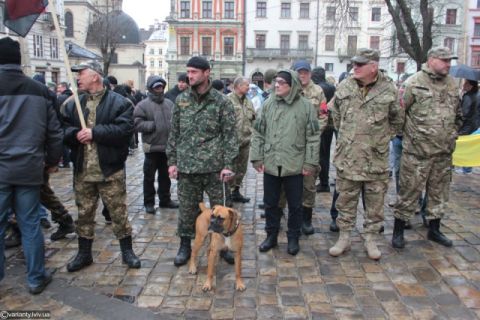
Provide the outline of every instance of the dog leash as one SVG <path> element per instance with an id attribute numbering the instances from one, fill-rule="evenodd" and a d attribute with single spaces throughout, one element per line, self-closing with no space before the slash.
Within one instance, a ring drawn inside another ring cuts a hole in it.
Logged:
<path id="1" fill-rule="evenodd" d="M 223 205 L 225 208 L 226 204 L 226 182 L 222 181 L 223 191 Z"/>

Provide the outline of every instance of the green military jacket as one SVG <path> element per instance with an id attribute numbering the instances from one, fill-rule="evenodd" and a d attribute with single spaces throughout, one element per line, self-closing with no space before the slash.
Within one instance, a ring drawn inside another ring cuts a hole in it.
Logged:
<path id="1" fill-rule="evenodd" d="M 449 76 L 440 76 L 433 73 L 425 63 L 421 70 L 408 79 L 404 84 L 401 90 L 403 93 L 401 99 L 406 114 L 403 132 L 403 152 L 415 155 L 421 158 L 427 158 L 431 156 L 445 154 L 451 154 L 454 149 L 458 131 L 462 124 L 462 116 L 458 88 L 453 78 Z"/>
<path id="2" fill-rule="evenodd" d="M 282 70 L 290 73 L 292 77 L 292 85 L 289 95 L 284 98 L 280 97 L 273 93 L 269 97 L 264 103 L 260 118 L 255 121 L 250 156 L 252 162 L 260 161 L 264 164 L 265 172 L 271 175 L 279 176 L 279 167 L 281 167 L 281 176 L 288 176 L 302 174 L 302 169 L 312 169 L 319 166 L 319 148 L 320 136 L 317 115 L 309 100 L 301 95 L 301 87 L 296 73 L 290 70 Z"/>
<path id="3" fill-rule="evenodd" d="M 328 113 L 323 112 L 321 109 L 322 102 L 326 104 L 326 98 L 322 88 L 314 83 L 311 79 L 310 82 L 307 86 L 302 88 L 303 96 L 309 99 L 317 115 L 319 123 L 320 130 L 320 134 L 323 132 L 327 125 L 328 121 Z"/>
<path id="4" fill-rule="evenodd" d="M 233 106 L 230 100 L 210 86 L 206 93 L 200 96 L 191 88 L 187 89 L 177 97 L 172 116 L 172 127 L 170 132 L 166 150 L 169 166 L 176 165 L 179 172 L 193 174 L 218 172 L 225 168 L 232 170 L 234 160 L 238 153 L 238 145 L 235 127 L 235 114 Z"/>
<path id="5" fill-rule="evenodd" d="M 242 147 L 249 145 L 253 131 L 253 123 L 255 119 L 255 111 L 252 102 L 245 96 L 243 100 L 234 92 L 230 92 L 227 96 L 233 104 L 235 112 L 237 137 L 238 138 L 239 146 Z"/>
<path id="6" fill-rule="evenodd" d="M 389 142 L 393 135 L 400 131 L 404 120 L 404 114 L 398 103 L 396 88 L 392 80 L 379 71 L 376 82 L 370 86 L 366 96 L 353 76 L 345 80 L 340 84 L 329 106 L 335 128 L 338 132 L 334 161 L 338 175 L 346 179 L 361 181 L 370 181 L 387 178 L 389 169 L 388 163 L 389 147 Z"/>

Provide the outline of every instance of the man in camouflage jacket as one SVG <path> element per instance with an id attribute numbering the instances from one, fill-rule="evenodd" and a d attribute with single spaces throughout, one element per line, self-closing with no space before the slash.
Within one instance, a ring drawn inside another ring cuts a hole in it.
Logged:
<path id="1" fill-rule="evenodd" d="M 383 213 L 384 197 L 387 190 L 389 169 L 388 165 L 389 143 L 390 139 L 403 126 L 403 113 L 397 102 L 397 90 L 392 80 L 378 70 L 379 53 L 375 50 L 369 49 L 359 49 L 356 55 L 352 58 L 354 74 L 340 84 L 330 105 L 330 110 L 335 128 L 338 132 L 334 161 L 337 171 L 337 179 L 336 184 L 339 195 L 337 202 L 340 217 L 336 220 L 340 230 L 339 240 L 328 252 L 333 256 L 339 256 L 350 247 L 349 233 L 355 227 L 358 199 L 363 188 L 366 206 L 365 229 L 366 237 L 365 246 L 371 259 L 379 259 L 381 255 L 373 239 L 383 224 L 384 217 Z"/>
<path id="2" fill-rule="evenodd" d="M 458 88 L 453 78 L 449 76 L 450 60 L 456 58 L 447 47 L 436 47 L 429 50 L 427 63 L 423 64 L 421 69 L 404 83 L 400 102 L 406 113 L 403 135 L 403 149 L 400 167 L 400 185 L 398 197 L 394 212 L 395 219 L 392 246 L 396 248 L 403 248 L 405 244 L 403 234 L 405 223 L 413 214 L 417 207 L 418 199 L 424 189 L 428 195 L 426 210 L 427 219 L 429 223 L 428 239 L 448 247 L 452 246 L 452 241 L 447 238 L 439 229 L 448 198 L 451 179 L 452 156 L 458 131 L 462 124 L 462 118 Z"/>
<path id="3" fill-rule="evenodd" d="M 209 79 L 210 71 L 210 65 L 203 57 L 192 57 L 187 64 L 187 76 L 191 87 L 184 91 L 177 97 L 173 111 L 172 120 L 172 125 L 167 145 L 167 154 L 170 178 L 178 178 L 179 217 L 177 233 L 181 240 L 180 248 L 174 262 L 177 267 L 186 264 L 191 254 L 191 240 L 195 235 L 195 220 L 199 213 L 199 203 L 203 201 L 203 193 L 206 192 L 209 198 L 211 207 L 223 204 L 224 200 L 222 184 L 234 177 L 233 166 L 234 160 L 238 153 L 238 145 L 235 127 L 235 112 L 230 100 L 213 88 Z M 232 263 L 232 257 L 225 252 L 221 255 L 228 258 L 228 262 Z"/>

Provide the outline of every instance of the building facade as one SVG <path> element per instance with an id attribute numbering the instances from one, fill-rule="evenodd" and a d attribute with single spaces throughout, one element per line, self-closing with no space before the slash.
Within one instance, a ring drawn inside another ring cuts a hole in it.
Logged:
<path id="1" fill-rule="evenodd" d="M 146 75 L 147 78 L 153 75 L 159 75 L 165 79 L 167 78 L 168 66 L 166 60 L 166 56 L 168 48 L 168 23 L 157 23 L 153 26 L 154 30 L 148 39 L 144 41 L 145 45 L 145 53 Z M 169 87 L 171 87 L 169 82 Z"/>
<path id="2" fill-rule="evenodd" d="M 177 75 L 186 70 L 186 62 L 193 56 L 202 56 L 211 62 L 211 79 L 231 80 L 238 76 L 243 74 L 244 60 L 244 34 L 245 0 L 170 0 L 170 14 L 165 21 L 169 23 L 169 44 L 167 53 L 168 73 L 168 83 L 176 83 Z"/>
<path id="3" fill-rule="evenodd" d="M 462 62 L 475 68 L 480 69 L 480 1 L 476 0 L 465 0 L 465 14 L 463 23 L 466 29 L 465 36 L 465 40 L 466 44 L 464 48 L 464 54 L 465 58 Z"/>

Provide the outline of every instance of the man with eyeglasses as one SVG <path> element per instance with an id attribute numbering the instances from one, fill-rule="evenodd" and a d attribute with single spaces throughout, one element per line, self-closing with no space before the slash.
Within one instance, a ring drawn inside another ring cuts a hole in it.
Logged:
<path id="1" fill-rule="evenodd" d="M 400 181 L 398 198 L 394 210 L 395 219 L 392 243 L 393 248 L 403 248 L 405 244 L 403 235 L 405 224 L 413 215 L 417 207 L 418 200 L 425 187 L 428 198 L 426 209 L 426 217 L 429 222 L 428 239 L 450 248 L 453 243 L 440 230 L 440 222 L 443 217 L 448 199 L 452 170 L 452 154 L 455 148 L 455 141 L 458 135 L 458 131 L 462 124 L 462 114 L 460 104 L 458 88 L 454 80 L 449 74 L 451 59 L 458 59 L 447 47 L 434 47 L 428 53 L 428 59 L 421 69 L 404 83 L 400 100 L 406 114 L 402 145 L 403 149 L 400 166 Z"/>
<path id="2" fill-rule="evenodd" d="M 388 187 L 389 167 L 388 163 L 389 145 L 390 138 L 401 129 L 403 124 L 403 113 L 397 101 L 397 90 L 392 80 L 379 70 L 379 52 L 371 49 L 359 49 L 356 54 L 351 60 L 353 64 L 353 76 L 346 79 L 338 87 L 334 97 L 329 106 L 335 128 L 338 132 L 334 162 L 337 170 L 336 188 L 339 193 L 337 204 L 339 215 L 337 222 L 340 232 L 339 238 L 335 245 L 329 250 L 331 256 L 340 256 L 350 248 L 350 233 L 355 226 L 359 196 L 363 188 L 366 206 L 364 229 L 365 235 L 365 247 L 370 259 L 377 260 L 382 256 L 375 243 L 375 238 L 383 224 L 384 218 L 384 197 Z"/>
<path id="3" fill-rule="evenodd" d="M 282 212 L 279 208 L 280 192 L 283 186 L 289 207 L 287 236 L 288 240 L 287 252 L 292 255 L 296 255 L 300 251 L 299 242 L 302 220 L 303 177 L 314 175 L 318 168 L 320 135 L 317 114 L 309 100 L 302 96 L 300 83 L 295 71 L 289 70 L 282 70 L 276 75 L 274 96 L 266 100 L 260 118 L 255 122 L 250 157 L 252 163 L 257 172 L 264 173 L 264 196 L 266 219 L 265 230 L 268 236 L 259 246 L 260 252 L 265 252 L 277 246 L 277 240 Z"/>

